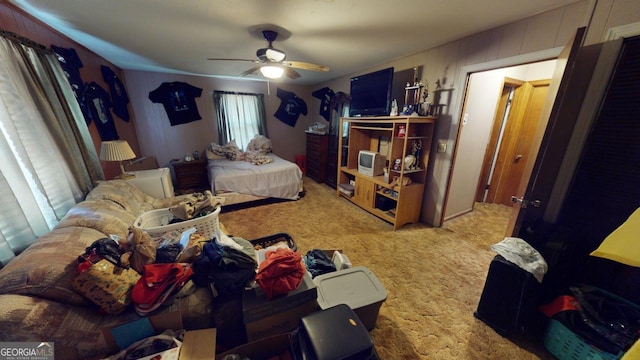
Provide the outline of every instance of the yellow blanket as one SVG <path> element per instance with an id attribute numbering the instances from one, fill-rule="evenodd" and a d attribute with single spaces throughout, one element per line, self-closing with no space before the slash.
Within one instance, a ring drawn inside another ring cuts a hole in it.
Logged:
<path id="1" fill-rule="evenodd" d="M 591 255 L 608 259 L 632 266 L 640 267 L 640 208 L 635 210 L 627 220 L 606 238 L 596 250 L 591 253 Z"/>

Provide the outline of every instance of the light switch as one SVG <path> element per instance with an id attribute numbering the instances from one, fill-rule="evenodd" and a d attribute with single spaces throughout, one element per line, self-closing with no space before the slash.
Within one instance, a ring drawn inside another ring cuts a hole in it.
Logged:
<path id="1" fill-rule="evenodd" d="M 445 153 L 446 151 L 447 146 L 446 143 L 438 143 L 437 152 L 440 153 Z"/>

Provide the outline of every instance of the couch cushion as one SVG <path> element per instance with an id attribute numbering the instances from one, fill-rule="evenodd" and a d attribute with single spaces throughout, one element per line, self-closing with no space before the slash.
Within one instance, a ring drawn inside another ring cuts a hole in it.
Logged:
<path id="1" fill-rule="evenodd" d="M 112 235 L 117 235 L 124 238 L 128 233 L 129 227 L 133 224 L 138 215 L 127 211 L 117 204 L 109 200 L 97 199 L 90 199 L 77 204 L 73 207 L 68 212 L 55 228 L 58 229 L 68 227 L 87 227 L 101 232 L 106 236 Z"/>
<path id="2" fill-rule="evenodd" d="M 15 295 L 0 295 L 0 338 L 4 341 L 38 342 L 42 341 L 55 342 L 55 359 L 84 359 L 103 358 L 107 353 L 107 345 L 101 333 L 102 327 L 127 321 L 133 320 L 136 314 L 120 317 L 100 314 L 94 307 L 72 307 L 56 302 L 27 296 Z"/>
<path id="3" fill-rule="evenodd" d="M 28 341 L 32 342 L 51 341 L 55 343 L 55 359 L 93 359 L 102 358 L 107 355 L 108 349 L 102 333 L 103 328 L 130 322 L 140 318 L 132 309 L 118 315 L 111 315 L 101 314 L 96 307 L 72 307 L 52 301 L 28 296 L 7 294 L 0 296 L 0 340 L 5 341 Z M 212 298 L 210 290 L 206 288 L 197 288 L 195 292 L 184 298 L 177 299 L 170 305 L 162 307 L 152 314 L 180 311 L 183 321 L 184 328 L 188 330 L 213 327 L 213 315 Z"/>
<path id="4" fill-rule="evenodd" d="M 86 197 L 86 199 L 101 199 L 113 201 L 119 205 L 124 209 L 131 212 L 137 216 L 140 211 L 140 206 L 145 203 L 150 203 L 155 199 L 139 190 L 136 186 L 125 180 L 111 180 L 100 182 Z"/>
<path id="5" fill-rule="evenodd" d="M 90 228 L 82 227 L 67 227 L 53 230 L 42 237 L 0 270 L 0 294 L 20 294 L 31 295 L 67 304 L 85 306 L 91 303 L 85 297 L 73 290 L 71 283 L 77 275 L 77 257 L 83 253 L 87 247 L 97 240 L 104 237 L 103 233 Z"/>
<path id="6" fill-rule="evenodd" d="M 125 210 L 134 214 L 138 214 L 140 211 L 140 204 L 136 200 L 131 194 L 127 194 L 126 192 L 112 186 L 105 185 L 101 185 L 92 190 L 86 197 L 86 200 L 92 200 L 97 199 L 108 200 L 113 202 L 120 206 Z"/>

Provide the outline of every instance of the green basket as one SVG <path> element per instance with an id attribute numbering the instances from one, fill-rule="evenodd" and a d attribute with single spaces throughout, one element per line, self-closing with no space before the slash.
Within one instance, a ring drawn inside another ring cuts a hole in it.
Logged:
<path id="1" fill-rule="evenodd" d="M 560 360 L 599 360 L 620 359 L 624 353 L 622 352 L 616 355 L 600 350 L 586 343 L 577 335 L 570 330 L 559 321 L 552 319 L 547 328 L 544 338 L 544 345 L 547 350 Z"/>

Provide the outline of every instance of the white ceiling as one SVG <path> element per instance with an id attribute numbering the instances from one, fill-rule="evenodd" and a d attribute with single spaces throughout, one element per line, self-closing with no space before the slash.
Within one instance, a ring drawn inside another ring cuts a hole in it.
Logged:
<path id="1" fill-rule="evenodd" d="M 328 73 L 299 70 L 302 78 L 288 81 L 303 84 L 314 84 L 350 74 L 476 33 L 583 0 L 281 0 L 7 0 L 123 69 L 184 73 L 211 76 L 234 77 L 253 66 L 252 62 L 232 61 L 211 61 L 206 58 L 229 58 L 256 59 L 255 51 L 268 45 L 260 35 L 252 34 L 251 29 L 264 24 L 271 24 L 290 32 L 287 40 L 280 36 L 273 46 L 286 52 L 288 59 L 330 66 Z M 248 77 L 255 79 L 260 78 L 257 74 Z"/>

